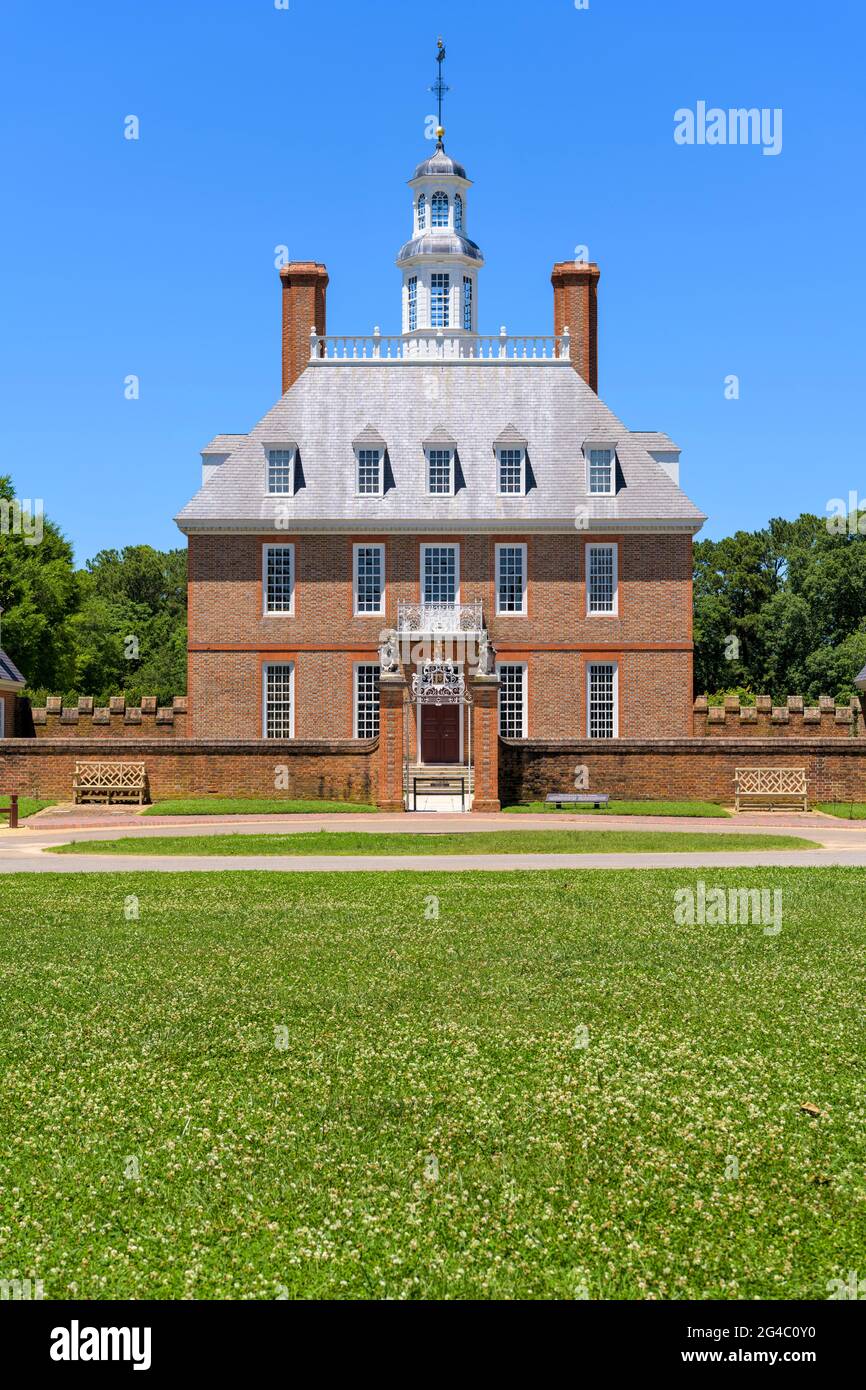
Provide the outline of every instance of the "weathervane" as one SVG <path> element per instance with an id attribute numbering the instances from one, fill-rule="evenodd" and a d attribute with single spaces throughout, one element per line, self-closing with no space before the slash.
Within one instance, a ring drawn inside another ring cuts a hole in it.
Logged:
<path id="1" fill-rule="evenodd" d="M 443 65 L 446 54 L 443 41 L 440 36 L 437 41 L 437 53 L 438 75 L 435 84 L 428 89 L 437 96 L 438 104 L 438 125 L 436 131 L 438 143 L 442 144 L 444 129 L 442 122 L 443 100 L 444 95 L 452 89 L 443 81 Z"/>

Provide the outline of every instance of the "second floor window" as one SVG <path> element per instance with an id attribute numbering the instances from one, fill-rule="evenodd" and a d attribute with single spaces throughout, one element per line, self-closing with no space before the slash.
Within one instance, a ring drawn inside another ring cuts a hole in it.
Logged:
<path id="1" fill-rule="evenodd" d="M 414 332 L 417 328 L 417 289 L 418 285 L 417 276 L 412 276 L 408 282 L 408 328 L 410 332 Z"/>
<path id="2" fill-rule="evenodd" d="M 265 545 L 263 549 L 263 566 L 264 610 L 265 614 L 292 614 L 294 610 L 294 546 L 290 544 Z"/>
<path id="3" fill-rule="evenodd" d="M 356 614 L 382 614 L 384 610 L 383 600 L 384 592 L 384 547 L 380 545 L 356 545 L 354 549 L 355 565 L 354 586 Z"/>
<path id="4" fill-rule="evenodd" d="M 452 606 L 458 601 L 459 585 L 458 560 L 458 549 L 456 545 L 446 545 L 440 546 L 426 545 L 422 547 L 421 584 L 422 602 L 427 605 L 441 605 Z"/>
<path id="5" fill-rule="evenodd" d="M 521 614 L 526 612 L 526 548 L 525 544 L 503 545 L 496 546 L 496 591 L 497 595 L 496 610 L 498 614 Z"/>
<path id="6" fill-rule="evenodd" d="M 433 228 L 440 228 L 448 226 L 448 195 L 441 191 L 434 194 L 431 201 L 431 207 L 432 213 L 431 224 Z"/>
<path id="7" fill-rule="evenodd" d="M 449 449 L 430 448 L 428 452 L 428 493 L 438 495 L 449 495 L 453 493 L 453 451 Z"/>
<path id="8" fill-rule="evenodd" d="M 588 471 L 588 490 L 590 494 L 611 495 L 613 491 L 613 450 L 608 448 L 594 449 L 589 450 Z"/>
<path id="9" fill-rule="evenodd" d="M 467 276 L 463 280 L 463 326 L 464 330 L 472 332 L 472 278 Z"/>
<path id="10" fill-rule="evenodd" d="M 432 273 L 431 278 L 431 326 L 435 328 L 450 326 L 449 311 L 450 283 L 450 276 L 446 273 Z"/>
<path id="11" fill-rule="evenodd" d="M 357 491 L 359 495 L 380 495 L 382 491 L 382 457 L 380 449 L 360 448 L 357 451 Z"/>
<path id="12" fill-rule="evenodd" d="M 294 490 L 294 465 L 295 455 L 293 449 L 270 449 L 268 453 L 268 493 L 273 495 L 278 494 L 292 494 Z"/>
<path id="13" fill-rule="evenodd" d="M 617 608 L 617 547 L 614 543 L 609 545 L 591 544 L 587 546 L 587 615 L 616 614 Z"/>

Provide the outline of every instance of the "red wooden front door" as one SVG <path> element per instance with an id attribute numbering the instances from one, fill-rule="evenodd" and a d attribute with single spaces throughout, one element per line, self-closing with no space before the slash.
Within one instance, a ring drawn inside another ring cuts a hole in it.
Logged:
<path id="1" fill-rule="evenodd" d="M 431 705 L 423 705 L 421 712 L 421 727 L 422 761 L 425 765 L 435 764 L 458 763 L 460 754 L 460 722 L 461 706 L 456 704 L 439 706 Z"/>

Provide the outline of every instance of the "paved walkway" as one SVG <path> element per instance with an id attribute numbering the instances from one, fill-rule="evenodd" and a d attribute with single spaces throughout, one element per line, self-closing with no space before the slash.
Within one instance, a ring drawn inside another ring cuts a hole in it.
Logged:
<path id="1" fill-rule="evenodd" d="M 866 866 L 866 821 L 842 821 L 816 813 L 747 813 L 730 819 L 549 814 L 393 815 L 355 814 L 228 817 L 149 817 L 145 819 L 126 808 L 74 808 L 52 807 L 14 831 L 0 830 L 0 872 L 75 873 L 136 871 L 153 872 L 249 870 L 288 872 L 418 871 L 430 872 L 621 868 L 790 867 Z M 820 848 L 800 851 L 758 850 L 753 852 L 659 853 L 364 856 L 186 856 L 180 857 L 120 855 L 56 856 L 44 852 L 51 846 L 75 840 L 178 835 L 260 834 L 264 828 L 276 834 L 349 830 L 362 833 L 471 834 L 495 829 L 648 830 L 716 834 L 781 832 L 820 842 Z"/>

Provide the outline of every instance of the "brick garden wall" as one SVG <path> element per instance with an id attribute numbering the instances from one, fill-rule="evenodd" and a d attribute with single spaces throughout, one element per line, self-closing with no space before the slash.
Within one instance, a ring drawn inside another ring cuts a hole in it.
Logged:
<path id="1" fill-rule="evenodd" d="M 588 768 L 590 790 L 603 791 L 618 799 L 702 800 L 733 804 L 736 766 L 805 767 L 810 801 L 866 801 L 866 739 L 807 737 L 766 738 L 752 736 L 744 738 L 703 738 L 668 740 L 621 740 L 605 744 L 588 740 L 536 742 L 528 743 L 500 739 L 499 783 L 502 805 L 542 800 L 549 791 L 575 791 L 575 769 L 582 764 Z"/>
<path id="2" fill-rule="evenodd" d="M 108 707 L 95 707 L 92 697 L 80 697 L 77 706 L 63 708 L 60 697 L 49 697 L 45 707 L 36 707 L 29 711 L 33 735 L 38 738 L 92 738 L 127 739 L 156 738 L 181 739 L 187 736 L 187 697 L 175 697 L 171 706 L 158 707 L 156 697 L 143 697 L 140 706 L 127 706 L 123 696 L 112 697 Z M 26 709 L 27 701 L 21 701 L 22 706 Z M 26 722 L 26 713 L 20 722 Z"/>
<path id="3" fill-rule="evenodd" d="M 770 696 L 759 695 L 754 706 L 741 706 L 737 697 L 726 697 L 724 706 L 709 706 L 706 697 L 699 697 L 694 703 L 694 733 L 699 737 L 741 738 L 746 737 L 812 739 L 863 737 L 863 725 L 859 698 L 853 697 L 848 706 L 838 706 L 829 696 L 820 696 L 817 706 L 806 706 L 802 696 L 789 696 L 785 705 L 774 707 Z"/>
<path id="4" fill-rule="evenodd" d="M 171 740 L 160 738 L 124 738 L 9 739 L 0 741 L 0 791 L 70 801 L 76 760 L 109 760 L 145 762 L 151 799 L 211 794 L 368 802 L 376 800 L 376 741 L 256 741 L 250 742 Z M 288 787 L 275 789 L 277 768 L 286 767 Z"/>

